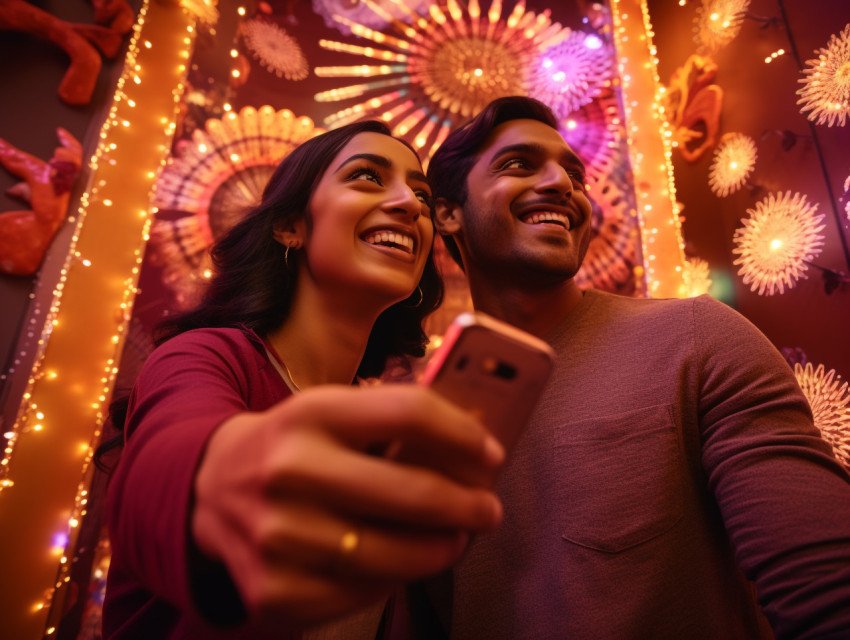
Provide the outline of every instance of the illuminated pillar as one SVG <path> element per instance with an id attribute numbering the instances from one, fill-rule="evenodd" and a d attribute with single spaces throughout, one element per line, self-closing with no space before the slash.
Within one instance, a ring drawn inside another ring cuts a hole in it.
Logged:
<path id="1" fill-rule="evenodd" d="M 109 114 L 102 125 L 96 151 L 89 162 L 88 183 L 77 213 L 68 219 L 76 225 L 71 244 L 41 335 L 34 364 L 14 426 L 8 429 L 8 443 L 0 468 L 0 563 L 3 585 L 0 591 L 0 636 L 22 640 L 52 635 L 63 611 L 58 606 L 51 610 L 51 602 L 61 603 L 69 576 L 69 564 L 79 524 L 86 511 L 92 445 L 97 442 L 117 368 L 117 361 L 130 315 L 151 216 L 149 201 L 153 183 L 169 152 L 175 126 L 174 122 L 194 36 L 194 20 L 176 3 L 146 2 L 140 11 Z"/>
<path id="2" fill-rule="evenodd" d="M 671 158 L 672 131 L 664 115 L 661 99 L 665 90 L 657 74 L 657 53 L 652 40 L 653 35 L 646 0 L 611 0 L 613 32 L 620 74 L 627 140 L 634 179 L 635 196 L 641 228 L 643 272 L 635 275 L 645 277 L 647 294 L 651 297 L 682 297 L 687 296 L 683 277 L 685 258 Z"/>

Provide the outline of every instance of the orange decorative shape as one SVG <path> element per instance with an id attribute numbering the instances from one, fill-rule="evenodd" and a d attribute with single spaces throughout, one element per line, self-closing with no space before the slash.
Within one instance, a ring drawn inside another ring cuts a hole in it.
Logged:
<path id="1" fill-rule="evenodd" d="M 79 175 L 82 162 L 82 149 L 80 143 L 67 131 L 61 127 L 56 129 L 61 146 L 57 147 L 52 158 L 47 162 L 18 149 L 0 138 L 0 163 L 9 172 L 24 180 L 9 189 L 7 193 L 25 200 L 31 208 L 0 213 L 0 272 L 17 275 L 32 275 L 38 270 L 48 246 L 66 215 L 71 188 Z"/>

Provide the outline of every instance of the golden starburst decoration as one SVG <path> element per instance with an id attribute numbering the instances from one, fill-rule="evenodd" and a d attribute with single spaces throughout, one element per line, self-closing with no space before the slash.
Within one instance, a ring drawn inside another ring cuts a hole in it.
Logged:
<path id="1" fill-rule="evenodd" d="M 709 184 L 712 191 L 719 197 L 724 197 L 737 191 L 744 183 L 753 170 L 757 157 L 756 145 L 753 139 L 741 133 L 727 133 L 721 138 L 715 151 L 713 161 L 709 171 Z"/>
<path id="2" fill-rule="evenodd" d="M 830 127 L 837 122 L 837 126 L 844 126 L 846 121 L 850 116 L 850 24 L 848 24 L 839 35 L 832 34 L 827 48 L 818 49 L 818 58 L 805 61 L 806 67 L 803 71 L 804 77 L 797 81 L 805 85 L 796 92 L 801 96 L 797 103 L 802 105 L 801 112 L 811 111 L 807 115 L 808 119 L 819 125 L 826 123 Z"/>
<path id="3" fill-rule="evenodd" d="M 731 252 L 741 256 L 733 261 L 733 265 L 742 265 L 738 272 L 743 278 L 743 283 L 761 295 L 773 295 L 777 290 L 782 295 L 786 287 L 793 288 L 798 279 L 806 277 L 807 263 L 822 251 L 823 243 L 823 214 L 816 215 L 817 205 L 809 204 L 804 195 L 788 191 L 784 194 L 771 194 L 756 204 L 756 208 L 746 210 L 750 217 L 743 220 L 743 226 L 735 231 L 733 241 L 736 246 Z"/>
<path id="4" fill-rule="evenodd" d="M 208 249 L 211 243 L 226 233 L 252 207 L 259 203 L 264 188 L 279 162 L 301 143 L 323 132 L 308 116 L 297 117 L 290 109 L 277 110 L 268 104 L 259 108 L 245 106 L 238 112 L 230 111 L 220 119 L 209 118 L 203 128 L 194 130 L 191 140 L 182 140 L 156 179 L 152 201 L 159 212 L 151 227 L 149 248 L 152 262 L 163 270 L 162 281 L 174 294 L 175 307 L 185 309 L 196 302 L 210 275 L 211 264 Z"/>
<path id="5" fill-rule="evenodd" d="M 850 471 L 850 393 L 847 380 L 842 383 L 840 375 L 836 375 L 834 369 L 825 374 L 825 368 L 822 364 L 815 368 L 809 362 L 804 367 L 795 362 L 794 372 L 798 382 L 811 407 L 815 424 L 822 436 L 832 447 L 837 459 Z"/>
<path id="6" fill-rule="evenodd" d="M 267 71 L 275 74 L 278 78 L 283 77 L 290 80 L 304 80 L 309 74 L 309 68 L 305 57 L 298 43 L 281 28 L 276 24 L 264 20 L 252 19 L 242 23 L 240 29 L 244 42 L 253 55 Z"/>
<path id="7" fill-rule="evenodd" d="M 713 54 L 733 40 L 740 31 L 743 20 L 749 8 L 750 0 L 702 0 L 702 4 L 697 10 L 695 21 L 695 33 L 694 40 L 701 52 Z"/>
<path id="8" fill-rule="evenodd" d="M 708 293 L 712 284 L 708 262 L 699 258 L 685 259 L 683 274 L 683 278 L 686 297 L 694 297 Z"/>
<path id="9" fill-rule="evenodd" d="M 380 61 L 378 65 L 315 67 L 315 74 L 321 77 L 352 77 L 369 78 L 368 82 L 342 87 L 315 94 L 318 102 L 359 101 L 325 118 L 324 124 L 332 128 L 358 119 L 379 117 L 391 126 L 395 134 L 406 138 L 419 150 L 431 145 L 424 157 L 429 158 L 457 123 L 476 114 L 494 98 L 527 93 L 531 67 L 539 54 L 567 37 L 571 31 L 551 22 L 548 11 L 538 14 L 525 10 L 525 0 L 519 0 L 504 20 L 502 0 L 493 0 L 487 12 L 483 13 L 477 0 L 471 0 L 465 11 L 457 0 L 447 0 L 445 7 L 430 1 L 427 20 L 408 9 L 401 0 L 391 0 L 405 15 L 411 24 L 392 19 L 382 7 L 369 0 L 362 0 L 375 12 L 386 17 L 396 35 L 376 31 L 341 16 L 334 17 L 350 27 L 354 34 L 379 46 L 361 46 L 320 39 L 322 48 Z"/>

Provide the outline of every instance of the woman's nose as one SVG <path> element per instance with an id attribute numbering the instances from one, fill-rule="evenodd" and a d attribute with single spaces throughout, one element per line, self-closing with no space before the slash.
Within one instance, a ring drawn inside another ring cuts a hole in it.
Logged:
<path id="1" fill-rule="evenodd" d="M 388 192 L 388 197 L 384 206 L 396 213 L 403 213 L 410 216 L 413 221 L 417 220 L 421 213 L 421 209 L 422 203 L 414 190 L 405 183 L 396 183 Z"/>

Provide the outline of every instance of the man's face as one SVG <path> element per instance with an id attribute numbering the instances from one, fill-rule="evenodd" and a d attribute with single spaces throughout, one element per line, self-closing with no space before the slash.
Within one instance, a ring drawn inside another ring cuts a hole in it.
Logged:
<path id="1" fill-rule="evenodd" d="M 586 253 L 590 238 L 591 204 L 585 192 L 585 167 L 556 130 L 537 120 L 523 119 L 504 122 L 491 132 L 467 178 L 467 200 L 463 207 L 454 207 L 460 227 L 455 237 L 464 255 L 468 274 L 481 273 L 491 277 L 519 278 L 531 285 L 562 281 L 575 276 Z"/>

